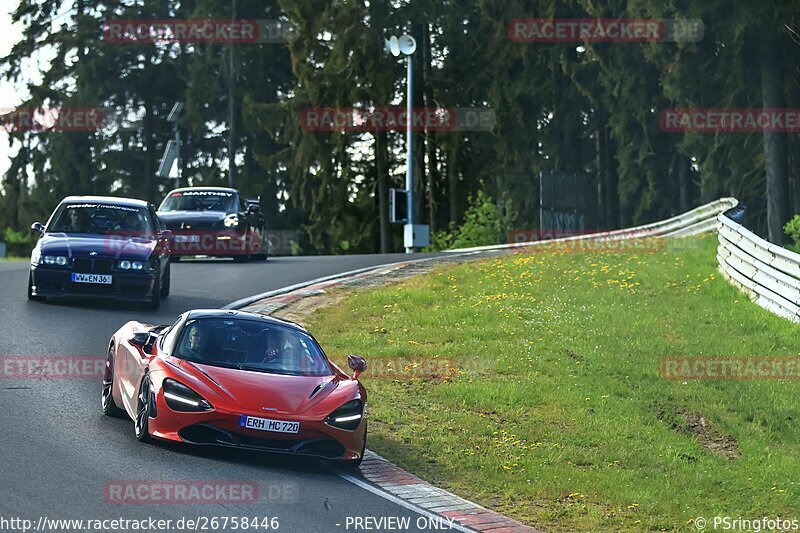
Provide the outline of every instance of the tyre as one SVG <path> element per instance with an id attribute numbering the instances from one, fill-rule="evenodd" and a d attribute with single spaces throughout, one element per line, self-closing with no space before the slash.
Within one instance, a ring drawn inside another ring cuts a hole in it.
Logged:
<path id="1" fill-rule="evenodd" d="M 149 375 L 145 375 L 140 386 L 140 391 L 137 400 L 137 404 L 136 417 L 134 423 L 135 436 L 138 441 L 143 442 L 149 442 L 153 440 L 149 433 L 150 397 L 151 383 Z"/>
<path id="2" fill-rule="evenodd" d="M 156 277 L 155 285 L 152 290 L 152 294 L 150 300 L 147 304 L 147 307 L 152 310 L 155 310 L 159 309 L 161 301 L 161 288 L 160 277 Z"/>
<path id="3" fill-rule="evenodd" d="M 161 286 L 160 293 L 161 298 L 168 298 L 170 291 L 171 280 L 170 267 L 168 264 L 164 274 Z"/>
<path id="4" fill-rule="evenodd" d="M 125 414 L 124 411 L 117 406 L 113 398 L 114 374 L 114 369 L 113 346 L 109 348 L 107 358 L 105 372 L 103 380 L 103 386 L 101 398 L 101 405 L 103 413 L 107 416 L 119 418 Z"/>

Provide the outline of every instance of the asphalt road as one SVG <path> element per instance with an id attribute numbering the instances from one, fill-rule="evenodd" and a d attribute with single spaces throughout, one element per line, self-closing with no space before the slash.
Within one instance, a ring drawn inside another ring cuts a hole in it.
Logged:
<path id="1" fill-rule="evenodd" d="M 323 463 L 299 458 L 139 443 L 133 437 L 133 422 L 103 416 L 100 411 L 101 382 L 93 379 L 0 379 L 0 531 L 12 530 L 2 526 L 2 519 L 21 518 L 37 521 L 43 516 L 52 519 L 172 519 L 207 517 L 278 517 L 280 532 L 357 531 L 347 527 L 347 517 L 409 517 L 413 527 L 420 515 L 369 492 L 341 478 Z M 229 261 L 183 262 L 172 265 L 172 294 L 159 311 L 148 311 L 135 305 L 80 302 L 65 303 L 29 302 L 25 296 L 28 266 L 26 261 L 0 261 L 0 358 L 33 355 L 104 355 L 110 335 L 128 320 L 169 324 L 186 309 L 219 307 L 250 295 L 349 270 L 407 259 L 407 255 L 382 255 L 271 258 L 267 263 L 235 264 Z M 122 480 L 196 481 L 215 480 L 258 484 L 258 503 L 224 502 L 209 504 L 109 504 L 104 497 L 104 486 Z"/>

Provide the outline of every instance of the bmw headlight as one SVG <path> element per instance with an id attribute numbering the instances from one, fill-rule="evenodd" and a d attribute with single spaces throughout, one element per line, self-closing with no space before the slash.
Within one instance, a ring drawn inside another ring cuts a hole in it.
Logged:
<path id="1" fill-rule="evenodd" d="M 145 267 L 145 263 L 139 261 L 121 260 L 117 265 L 120 270 L 127 270 L 142 271 Z"/>
<path id="2" fill-rule="evenodd" d="M 41 258 L 41 263 L 48 265 L 65 266 L 69 263 L 67 257 L 63 256 L 56 256 L 46 255 Z"/>
<path id="3" fill-rule="evenodd" d="M 231 214 L 226 216 L 224 220 L 224 224 L 226 228 L 234 228 L 238 227 L 239 223 L 239 219 L 238 214 Z"/>
<path id="4" fill-rule="evenodd" d="M 163 393 L 167 404 L 173 411 L 186 412 L 200 412 L 213 410 L 213 406 L 200 395 L 187 386 L 175 380 L 169 378 L 164 380 L 163 385 Z"/>
<path id="5" fill-rule="evenodd" d="M 340 429 L 351 430 L 355 430 L 359 425 L 363 416 L 363 402 L 359 398 L 346 403 L 332 413 L 326 418 L 325 422 L 330 425 Z"/>

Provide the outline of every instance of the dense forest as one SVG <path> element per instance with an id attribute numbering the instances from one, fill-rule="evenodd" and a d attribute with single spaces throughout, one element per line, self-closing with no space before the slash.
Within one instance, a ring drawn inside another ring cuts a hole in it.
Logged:
<path id="1" fill-rule="evenodd" d="M 36 131 L 8 128 L 15 153 L 0 189 L 0 230 L 25 231 L 32 221 L 46 218 L 58 201 L 68 194 L 111 194 L 160 201 L 175 181 L 155 176 L 164 147 L 173 134 L 167 115 L 177 100 L 187 104 L 180 117 L 183 184 L 235 186 L 249 196 L 261 195 L 271 229 L 299 229 L 304 253 L 378 252 L 402 250 L 402 227 L 388 223 L 388 189 L 404 186 L 406 137 L 402 131 L 312 131 L 299 120 L 307 108 L 405 106 L 405 62 L 384 52 L 385 37 L 410 33 L 419 45 L 414 55 L 414 108 L 491 108 L 496 120 L 491 130 L 423 129 L 414 133 L 417 212 L 435 232 L 459 225 L 478 192 L 495 204 L 504 228 L 536 228 L 539 220 L 539 172 L 585 175 L 597 228 L 613 229 L 667 217 L 723 196 L 734 196 L 748 205 L 748 225 L 774 242 L 782 238 L 782 227 L 800 208 L 800 140 L 796 132 L 673 132 L 659 126 L 662 110 L 677 108 L 800 108 L 800 42 L 797 3 L 768 0 L 567 0 L 562 2 L 507 0 L 186 0 L 22 0 L 11 16 L 25 28 L 23 38 L 0 63 L 4 83 L 25 84 L 30 95 L 20 108 L 103 108 L 130 119 L 127 125 L 115 120 L 94 131 Z M 703 38 L 684 42 L 526 42 L 511 38 L 509 27 L 514 19 L 549 18 L 700 19 Z M 117 42 L 103 34 L 108 21 L 127 20 L 244 19 L 284 21 L 294 29 L 288 42 Z M 29 71 L 43 49 L 54 58 L 42 65 L 41 81 L 31 82 Z"/>

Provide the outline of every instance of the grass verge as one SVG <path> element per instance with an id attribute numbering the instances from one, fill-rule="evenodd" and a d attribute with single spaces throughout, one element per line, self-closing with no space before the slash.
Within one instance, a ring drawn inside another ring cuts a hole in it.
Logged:
<path id="1" fill-rule="evenodd" d="M 666 381 L 659 376 L 659 360 L 667 356 L 756 356 L 800 354 L 797 327 L 755 306 L 716 273 L 715 237 L 685 239 L 653 253 L 569 253 L 562 250 L 542 251 L 450 267 L 395 285 L 356 293 L 311 315 L 306 323 L 334 359 L 342 363 L 349 352 L 366 356 L 372 367 L 362 378 L 370 394 L 370 448 L 434 484 L 532 525 L 562 530 L 627 529 L 692 529 L 694 517 L 726 516 L 748 518 L 797 515 L 800 477 L 800 435 L 797 381 Z"/>

